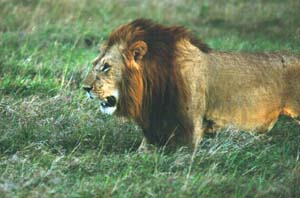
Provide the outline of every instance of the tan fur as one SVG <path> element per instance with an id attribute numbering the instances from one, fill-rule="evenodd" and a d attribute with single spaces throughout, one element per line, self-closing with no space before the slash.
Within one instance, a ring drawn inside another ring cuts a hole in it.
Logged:
<path id="1" fill-rule="evenodd" d="M 161 146 L 168 145 L 172 146 L 185 145 L 194 147 L 198 144 L 205 132 L 213 132 L 224 127 L 233 126 L 241 130 L 264 132 L 270 130 L 280 115 L 284 114 L 295 118 L 300 115 L 300 56 L 281 53 L 242 53 L 220 52 L 211 51 L 204 43 L 194 37 L 185 29 L 181 27 L 165 27 L 147 20 L 139 19 L 119 28 L 111 34 L 104 52 L 96 60 L 94 68 L 85 81 L 86 86 L 90 86 L 98 98 L 103 98 L 105 94 L 110 95 L 110 89 L 118 89 L 120 93 L 120 100 L 117 107 L 117 114 L 133 118 L 141 127 L 145 136 L 145 142 Z M 111 61 L 112 69 L 108 76 L 98 76 L 96 80 L 95 68 L 100 62 Z"/>

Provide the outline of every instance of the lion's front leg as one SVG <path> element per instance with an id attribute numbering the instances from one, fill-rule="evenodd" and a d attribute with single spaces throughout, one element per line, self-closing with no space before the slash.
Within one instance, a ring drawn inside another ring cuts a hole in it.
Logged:
<path id="1" fill-rule="evenodd" d="M 197 148 L 204 135 L 205 131 L 204 120 L 206 109 L 206 97 L 205 92 L 206 94 L 205 88 L 205 84 L 203 83 L 201 87 L 197 87 L 200 85 L 194 84 L 191 81 L 191 100 L 189 103 L 188 111 L 187 113 L 193 124 L 192 141 L 192 145 L 194 149 L 198 149 Z M 205 79 L 200 79 L 200 82 L 205 82 Z"/>
<path id="2" fill-rule="evenodd" d="M 138 149 L 138 152 L 144 153 L 142 152 L 148 152 L 152 150 L 153 149 L 153 145 L 149 144 L 146 138 L 144 137 L 142 140 L 142 141 Z"/>
<path id="3" fill-rule="evenodd" d="M 204 131 L 205 131 L 203 127 L 203 122 L 202 120 L 198 118 L 199 119 L 195 119 L 194 122 L 193 141 L 192 139 L 193 142 L 192 143 L 193 149 L 197 149 L 198 146 L 202 139 L 204 135 Z"/>
<path id="4" fill-rule="evenodd" d="M 205 105 L 205 98 L 204 93 L 201 97 L 199 101 L 199 97 L 196 97 L 195 92 L 193 96 L 192 94 L 192 98 L 194 98 L 194 100 L 192 100 L 190 110 L 188 113 L 189 117 L 190 117 L 193 124 L 192 141 L 192 145 L 193 149 L 197 149 L 198 146 L 203 137 L 206 130 L 205 123 L 204 125 Z"/>

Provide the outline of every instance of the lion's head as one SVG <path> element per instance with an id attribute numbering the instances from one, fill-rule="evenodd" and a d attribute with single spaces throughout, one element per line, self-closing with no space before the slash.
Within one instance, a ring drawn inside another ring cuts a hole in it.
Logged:
<path id="1" fill-rule="evenodd" d="M 112 40 L 112 39 L 100 49 L 101 53 L 93 62 L 93 68 L 87 76 L 84 82 L 84 89 L 87 91 L 89 98 L 98 98 L 100 101 L 100 111 L 107 114 L 112 114 L 116 112 L 124 115 L 137 115 L 140 110 L 142 101 L 143 89 L 142 68 L 141 66 L 143 57 L 147 52 L 147 44 L 143 41 L 140 40 L 128 43 L 122 40 L 118 42 Z"/>
<path id="2" fill-rule="evenodd" d="M 121 68 L 125 66 L 121 60 L 121 55 L 119 51 L 115 46 L 106 52 L 97 57 L 93 62 L 93 68 L 87 76 L 84 82 L 84 89 L 87 91 L 89 98 L 93 99 L 94 98 L 98 98 L 100 101 L 100 110 L 104 113 L 110 114 L 114 113 L 117 107 L 117 104 L 119 100 L 119 94 L 118 83 L 121 79 Z"/>

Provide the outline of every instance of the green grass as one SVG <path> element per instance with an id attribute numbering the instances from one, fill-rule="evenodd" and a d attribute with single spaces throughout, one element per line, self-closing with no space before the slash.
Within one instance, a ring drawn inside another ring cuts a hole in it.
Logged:
<path id="1" fill-rule="evenodd" d="M 80 88 L 81 82 L 90 68 L 92 60 L 97 54 L 99 44 L 108 37 L 110 32 L 119 25 L 139 17 L 147 17 L 165 24 L 181 24 L 191 29 L 212 47 L 218 50 L 247 51 L 277 51 L 300 52 L 300 2 L 292 0 L 283 1 L 231 0 L 224 2 L 215 0 L 163 1 L 126 1 L 66 0 L 56 1 L 44 0 L 40 1 L 2 0 L 0 4 L 0 197 L 239 197 L 300 197 L 300 126 L 290 119 L 283 116 L 270 133 L 263 135 L 236 132 L 230 129 L 216 135 L 205 137 L 194 156 L 183 148 L 171 153 L 158 149 L 148 153 L 138 153 L 137 148 L 142 138 L 140 129 L 133 122 L 99 114 L 97 102 L 87 100 L 85 94 Z"/>

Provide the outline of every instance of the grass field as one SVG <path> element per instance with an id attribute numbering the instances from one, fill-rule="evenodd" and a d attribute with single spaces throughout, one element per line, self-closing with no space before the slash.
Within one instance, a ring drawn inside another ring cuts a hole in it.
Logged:
<path id="1" fill-rule="evenodd" d="M 142 138 L 140 129 L 133 122 L 101 115 L 96 101 L 87 100 L 84 92 L 80 89 L 81 83 L 91 66 L 91 62 L 98 52 L 98 45 L 107 38 L 110 32 L 119 25 L 139 17 L 146 17 L 165 24 L 180 24 L 186 26 L 216 50 L 247 51 L 277 51 L 300 52 L 300 2 L 295 0 L 230 0 L 226 1 L 208 0 L 189 0 L 185 1 L 159 0 L 148 1 L 144 0 L 113 1 L 93 0 L 62 0 L 58 1 L 46 0 L 0 0 L 0 197 L 235 197 L 239 198 L 248 197 L 300 197 L 300 126 L 294 121 L 285 117 L 281 118 L 272 131 L 264 135 L 255 135 L 247 133 L 238 133 L 229 129 L 214 136 L 207 136 L 201 143 L 194 158 L 184 148 L 171 153 L 166 153 L 162 150 L 154 150 L 149 153 L 138 153 L 137 148 Z"/>

